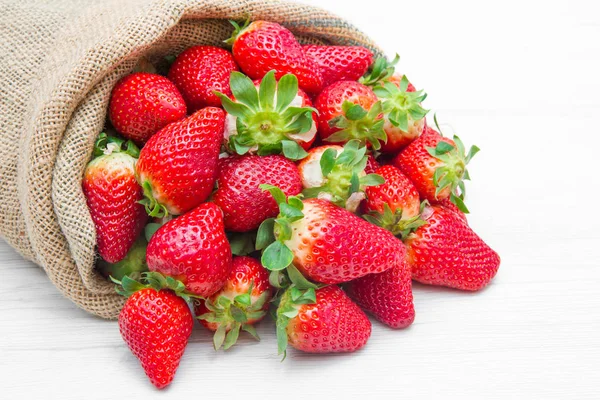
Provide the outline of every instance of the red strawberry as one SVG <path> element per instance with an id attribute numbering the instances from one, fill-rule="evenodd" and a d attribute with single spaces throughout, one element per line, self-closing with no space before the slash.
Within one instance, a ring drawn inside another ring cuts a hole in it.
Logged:
<path id="1" fill-rule="evenodd" d="M 421 197 L 433 203 L 449 198 L 464 212 L 468 212 L 463 202 L 464 194 L 464 186 L 463 179 L 470 179 L 466 167 L 470 159 L 480 150 L 474 145 L 465 157 L 465 147 L 456 135 L 453 140 L 443 137 L 437 132 L 432 129 L 427 129 L 425 133 L 408 146 L 394 159 L 393 164 L 397 167 L 413 182 Z M 460 189 L 459 195 L 454 194 Z"/>
<path id="2" fill-rule="evenodd" d="M 109 263 L 116 263 L 124 259 L 142 230 L 148 218 L 143 207 L 139 202 L 143 197 L 142 189 L 135 180 L 135 164 L 138 151 L 131 142 L 127 150 L 122 150 L 123 141 L 115 138 L 107 138 L 106 134 L 101 134 L 96 143 L 95 154 L 103 154 L 94 159 L 87 165 L 82 183 L 82 187 L 92 219 L 95 225 L 98 250 L 101 257 Z"/>
<path id="3" fill-rule="evenodd" d="M 410 180 L 397 168 L 391 165 L 385 165 L 377 170 L 376 174 L 381 176 L 386 181 L 381 185 L 368 187 L 366 190 L 367 199 L 362 203 L 363 207 L 363 212 L 368 214 L 363 217 L 370 222 L 388 230 L 397 236 L 399 235 L 403 237 L 422 224 L 422 222 L 419 218 L 420 210 L 420 201 L 418 192 Z"/>
<path id="4" fill-rule="evenodd" d="M 225 228 L 230 231 L 245 232 L 256 229 L 267 218 L 275 217 L 278 213 L 278 206 L 270 194 L 260 189 L 259 185 L 266 183 L 280 187 L 287 196 L 296 195 L 303 189 L 297 167 L 293 162 L 279 155 L 265 156 L 246 155 L 226 158 L 221 160 L 217 182 L 218 187 L 211 200 L 223 210 Z"/>
<path id="5" fill-rule="evenodd" d="M 212 295 L 223 286 L 231 269 L 232 258 L 231 251 L 224 230 L 222 212 L 215 204 L 206 203 L 183 215 L 168 222 L 157 230 L 151 238 L 148 245 L 146 258 L 149 270 L 159 272 L 164 275 L 173 277 L 184 283 L 187 291 L 196 295 L 206 297 Z"/>
<path id="6" fill-rule="evenodd" d="M 422 217 L 428 222 L 419 228 L 406 239 L 408 263 L 412 271 L 412 279 L 422 283 L 450 287 L 463 290 L 476 291 L 486 286 L 496 274 L 500 264 L 500 257 L 454 212 L 439 206 L 432 206 L 425 209 Z"/>
<path id="7" fill-rule="evenodd" d="M 361 202 L 365 197 L 365 189 L 370 186 L 381 185 L 384 181 L 380 176 L 364 173 L 367 164 L 366 147 L 360 147 L 359 140 L 352 140 L 343 147 L 335 145 L 322 146 L 311 149 L 306 157 L 299 163 L 298 167 L 304 188 L 303 195 L 307 198 L 321 198 L 329 201 L 352 212 L 356 211 Z"/>
<path id="8" fill-rule="evenodd" d="M 381 105 L 372 89 L 355 81 L 339 81 L 327 87 L 320 93 L 315 102 L 315 107 L 318 112 L 318 118 L 319 134 L 322 140 L 331 143 L 343 143 L 356 138 L 363 143 L 369 143 L 377 150 L 380 146 L 379 140 L 385 140 L 385 134 L 382 129 L 384 121 L 381 117 Z"/>
<path id="9" fill-rule="evenodd" d="M 153 385 L 160 389 L 169 385 L 173 379 L 188 342 L 193 326 L 193 317 L 185 300 L 169 290 L 145 286 L 125 277 L 122 282 L 124 290 L 119 292 L 129 296 L 119 316 L 119 325 L 121 336 L 131 351 L 140 361 L 143 368 Z"/>
<path id="10" fill-rule="evenodd" d="M 184 100 L 174 84 L 166 78 L 157 74 L 143 73 L 135 73 L 122 78 L 115 86 L 112 92 L 109 107 L 109 118 L 115 129 L 125 137 L 134 141 L 139 144 L 143 144 L 156 132 L 170 123 L 184 118 L 187 112 Z"/>
<path id="11" fill-rule="evenodd" d="M 413 301 L 411 277 L 411 271 L 406 262 L 405 254 L 406 250 L 403 245 L 402 250 L 403 256 L 400 264 L 380 274 L 370 274 L 346 284 L 345 289 L 349 296 L 361 307 L 371 313 L 380 321 L 393 328 L 405 328 L 413 323 L 415 315 Z"/>
<path id="12" fill-rule="evenodd" d="M 189 48 L 180 54 L 170 68 L 168 77 L 179 89 L 188 107 L 189 111 L 193 112 L 205 107 L 212 106 L 217 107 L 221 106 L 221 101 L 213 92 L 218 91 L 230 96 L 229 77 L 231 72 L 239 70 L 231 53 L 221 48 L 212 46 L 195 46 Z"/>
<path id="13" fill-rule="evenodd" d="M 371 323 L 362 310 L 338 287 L 334 285 L 321 288 L 314 291 L 303 292 L 293 287 L 284 293 L 277 311 L 277 331 L 279 354 L 284 353 L 288 343 L 293 347 L 301 351 L 313 353 L 352 352 L 362 348 L 367 342 L 371 333 Z"/>
<path id="14" fill-rule="evenodd" d="M 313 108 L 309 98 L 302 90 L 298 89 L 298 82 L 295 76 L 290 74 L 283 76 L 277 83 L 273 70 L 265 75 L 261 81 L 252 81 L 242 73 L 232 72 L 230 79 L 230 83 L 233 93 L 231 98 L 221 93 L 216 93 L 220 98 L 227 113 L 224 137 L 226 147 L 228 151 L 242 155 L 248 153 L 263 155 L 274 154 L 283 154 L 287 157 L 294 160 L 303 158 L 306 154 L 305 149 L 309 148 L 315 139 L 317 131 Z"/>
<path id="15" fill-rule="evenodd" d="M 343 80 L 357 80 L 366 73 L 373 60 L 373 53 L 366 48 L 359 46 L 332 46 L 304 45 L 302 48 L 307 57 L 311 59 L 319 66 L 325 87 L 335 82 Z"/>
<path id="16" fill-rule="evenodd" d="M 367 155 L 367 163 L 365 168 L 365 172 L 366 174 L 370 174 L 375 173 L 375 172 L 380 166 L 379 162 L 378 162 L 372 154 Z"/>
<path id="17" fill-rule="evenodd" d="M 222 289 L 215 293 L 207 301 L 201 300 L 195 304 L 195 311 L 202 324 L 208 329 L 214 332 L 214 345 L 217 350 L 223 345 L 226 350 L 236 343 L 240 329 L 249 333 L 257 339 L 259 339 L 253 325 L 265 317 L 272 294 L 272 289 L 269 282 L 269 274 L 256 259 L 245 257 L 234 257 L 231 271 Z"/>
<path id="18" fill-rule="evenodd" d="M 332 284 L 346 282 L 368 274 L 382 272 L 398 264 L 401 258 L 402 243 L 389 232 L 366 221 L 348 211 L 325 200 L 317 199 L 300 200 L 296 197 L 290 197 L 287 202 L 281 190 L 264 184 L 264 188 L 270 190 L 280 207 L 280 214 L 276 220 L 266 220 L 259 228 L 256 247 L 260 249 L 264 248 L 261 261 L 266 268 L 273 271 L 280 271 L 286 268 L 296 269 L 308 278 L 317 282 Z M 264 239 L 269 231 L 271 243 Z"/>
<path id="19" fill-rule="evenodd" d="M 240 26 L 232 21 L 232 23 L 236 29 L 227 43 L 232 45 L 233 56 L 244 73 L 254 79 L 262 79 L 270 70 L 275 70 L 277 80 L 287 74 L 292 74 L 297 77 L 300 88 L 310 93 L 317 93 L 323 88 L 323 80 L 318 65 L 306 56 L 293 34 L 288 29 L 274 22 L 260 21 L 255 21 L 246 26 Z"/>
<path id="20" fill-rule="evenodd" d="M 136 166 L 138 180 L 144 189 L 146 209 L 151 216 L 163 216 L 167 213 L 177 215 L 187 212 L 206 200 L 212 191 L 217 172 L 218 156 L 223 137 L 225 115 L 221 109 L 209 107 L 196 112 L 186 119 L 168 125 L 152 137 L 143 148 Z"/>

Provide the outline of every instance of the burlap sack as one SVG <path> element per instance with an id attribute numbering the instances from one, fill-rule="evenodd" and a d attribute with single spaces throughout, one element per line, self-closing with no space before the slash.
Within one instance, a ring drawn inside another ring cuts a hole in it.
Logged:
<path id="1" fill-rule="evenodd" d="M 351 25 L 328 12 L 310 6 L 267 0 L 27 0 L 0 0 L 0 235 L 26 258 L 40 265 L 57 288 L 81 308 L 104 318 L 116 318 L 124 300 L 115 294 L 113 286 L 95 272 L 95 231 L 81 188 L 83 171 L 91 156 L 94 140 L 103 127 L 111 89 L 117 80 L 132 70 L 142 56 L 153 60 L 197 44 L 218 45 L 233 31 L 227 20 L 263 19 L 283 23 L 305 42 L 366 46 L 378 53 L 376 46 L 363 34 Z"/>

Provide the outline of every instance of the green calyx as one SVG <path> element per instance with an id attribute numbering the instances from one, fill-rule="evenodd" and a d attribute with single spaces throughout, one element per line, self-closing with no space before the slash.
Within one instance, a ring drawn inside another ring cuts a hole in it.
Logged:
<path id="1" fill-rule="evenodd" d="M 139 148 L 130 140 L 125 141 L 125 140 L 119 137 L 107 134 L 106 132 L 100 133 L 95 142 L 93 153 L 94 157 L 99 157 L 105 155 L 116 153 L 125 153 L 138 160 L 140 153 Z"/>
<path id="2" fill-rule="evenodd" d="M 209 299 L 205 300 L 205 306 L 210 311 L 197 317 L 199 319 L 211 323 L 217 323 L 218 327 L 213 338 L 213 343 L 216 351 L 222 347 L 226 350 L 235 344 L 239 336 L 241 330 L 245 331 L 252 335 L 256 340 L 260 339 L 254 327 L 251 323 L 264 317 L 266 313 L 263 309 L 269 297 L 269 291 L 263 292 L 256 301 L 252 301 L 253 282 L 247 292 L 236 296 L 233 300 L 226 296 L 220 294 L 215 301 Z"/>
<path id="3" fill-rule="evenodd" d="M 330 120 L 328 123 L 331 128 L 337 128 L 341 129 L 323 140 L 336 143 L 345 142 L 353 139 L 357 139 L 364 144 L 370 143 L 373 149 L 377 150 L 381 148 L 380 141 L 387 142 L 387 137 L 383 129 L 384 123 L 382 116 L 383 109 L 380 101 L 376 102 L 368 111 L 361 106 L 345 100 L 342 106 L 342 114 Z"/>
<path id="4" fill-rule="evenodd" d="M 248 255 L 256 250 L 255 246 L 257 234 L 255 230 L 251 232 L 227 232 L 227 236 L 230 246 L 233 255 L 240 256 L 244 256 Z"/>
<path id="5" fill-rule="evenodd" d="M 375 93 L 382 102 L 383 111 L 393 125 L 406 132 L 409 126 L 409 121 L 419 121 L 425 117 L 428 111 L 421 106 L 421 102 L 428 96 L 423 91 L 407 92 L 409 82 L 406 76 L 402 76 L 399 86 L 391 82 L 386 82 L 382 85 L 372 88 Z"/>
<path id="6" fill-rule="evenodd" d="M 413 217 L 406 219 L 402 218 L 403 210 L 399 209 L 392 211 L 388 204 L 384 204 L 384 209 L 383 213 L 372 211 L 371 213 L 363 215 L 364 219 L 373 224 L 381 227 L 391 232 L 393 235 L 399 237 L 402 241 L 411 233 L 421 226 L 425 225 L 427 223 L 421 218 L 420 213 Z"/>
<path id="7" fill-rule="evenodd" d="M 241 23 L 241 24 L 235 21 L 231 20 L 229 21 L 232 26 L 233 24 L 234 30 L 230 38 L 224 40 L 224 44 L 225 43 L 230 46 L 233 46 L 234 42 L 249 25 L 250 23 L 250 19 L 247 19 L 245 22 Z"/>
<path id="8" fill-rule="evenodd" d="M 346 207 L 348 200 L 352 194 L 356 193 L 363 192 L 366 187 L 379 185 L 385 182 L 384 178 L 376 174 L 363 175 L 367 162 L 366 147 L 361 145 L 360 140 L 350 140 L 344 147 L 342 152 L 338 155 L 336 150 L 332 148 L 327 149 L 322 155 L 320 161 L 321 171 L 325 182 L 322 186 L 303 189 L 303 195 L 308 198 L 316 198 L 322 193 L 328 193 L 331 197 L 330 201 L 335 204 L 341 207 Z"/>
<path id="9" fill-rule="evenodd" d="M 290 105 L 298 94 L 298 79 L 292 74 L 285 75 L 277 82 L 273 71 L 269 71 L 263 78 L 258 89 L 254 84 L 251 79 L 239 72 L 232 72 L 230 78 L 230 86 L 236 101 L 219 92 L 214 92 L 221 100 L 224 108 L 228 114 L 236 117 L 236 127 L 237 133 L 229 136 L 228 147 L 236 153 L 242 155 L 252 151 L 260 155 L 281 154 L 292 160 L 303 159 L 307 154 L 292 136 L 308 132 L 313 126 L 312 113 L 317 111 L 310 107 L 298 107 Z"/>
<path id="10" fill-rule="evenodd" d="M 435 147 L 430 147 L 426 148 L 429 154 L 442 162 L 442 165 L 436 168 L 433 177 L 433 182 L 436 188 L 435 196 L 437 197 L 440 192 L 449 188 L 450 192 L 450 201 L 454 203 L 463 213 L 470 213 L 464 202 L 465 194 L 466 194 L 464 180 L 470 180 L 470 176 L 466 167 L 475 154 L 481 150 L 476 146 L 472 146 L 466 154 L 464 145 L 458 136 L 454 135 L 453 140 L 455 145 L 440 140 Z"/>
<path id="11" fill-rule="evenodd" d="M 148 271 L 148 268 L 146 262 L 146 250 L 148 242 L 143 235 L 140 235 L 131 248 L 124 259 L 116 263 L 109 263 L 101 258 L 98 261 L 97 267 L 103 276 L 107 278 L 111 277 L 117 280 L 121 280 L 126 276 L 134 280 L 141 279 L 142 273 Z"/>
<path id="12" fill-rule="evenodd" d="M 278 354 L 283 355 L 282 362 L 286 356 L 286 350 L 288 342 L 287 328 L 291 319 L 295 318 L 298 315 L 300 307 L 305 304 L 316 304 L 316 293 L 314 288 L 304 289 L 300 289 L 292 285 L 282 296 L 276 312 L 276 327 L 278 347 Z"/>
<path id="13" fill-rule="evenodd" d="M 198 296 L 188 293 L 185 289 L 185 285 L 180 281 L 169 276 L 165 276 L 157 272 L 142 272 L 141 282 L 133 279 L 128 276 L 124 276 L 122 280 L 115 279 L 114 277 L 110 277 L 111 281 L 117 285 L 115 288 L 117 293 L 123 296 L 128 297 L 139 290 L 151 288 L 157 291 L 164 290 L 170 290 L 187 302 L 190 302 L 192 298 L 199 298 Z"/>
<path id="14" fill-rule="evenodd" d="M 146 211 L 149 216 L 161 218 L 166 217 L 169 213 L 166 207 L 155 199 L 150 181 L 146 180 L 142 183 L 144 198 L 138 202 L 145 206 Z"/>
<path id="15" fill-rule="evenodd" d="M 359 79 L 359 82 L 367 86 L 377 86 L 388 79 L 394 75 L 395 69 L 396 64 L 399 62 L 400 58 L 397 53 L 395 57 L 392 61 L 388 61 L 386 57 L 380 57 L 376 59 L 367 72 L 364 76 Z"/>

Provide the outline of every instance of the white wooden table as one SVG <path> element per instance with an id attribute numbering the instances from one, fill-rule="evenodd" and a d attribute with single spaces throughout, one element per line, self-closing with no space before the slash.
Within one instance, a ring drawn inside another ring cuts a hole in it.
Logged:
<path id="1" fill-rule="evenodd" d="M 372 338 L 365 349 L 354 354 L 318 357 L 291 351 L 285 363 L 277 357 L 272 322 L 262 323 L 258 329 L 264 341 L 257 343 L 246 338 L 227 353 L 212 351 L 209 334 L 197 326 L 173 384 L 165 393 L 154 390 L 119 336 L 117 324 L 89 316 L 61 296 L 38 267 L 22 259 L 0 239 L 0 398 L 94 399 L 183 396 L 206 399 L 236 395 L 242 398 L 475 398 L 569 399 L 600 398 L 600 243 L 598 202 L 600 131 L 600 7 L 596 1 L 504 1 L 496 3 L 475 1 L 358 1 L 310 0 L 354 21 L 391 53 L 401 52 L 401 68 L 418 87 L 430 93 L 425 105 L 438 113 L 439 120 L 449 124 L 467 144 L 477 143 L 482 150 L 472 163 L 467 202 L 471 208 L 470 225 L 503 256 L 501 268 L 492 285 L 476 295 L 415 284 L 416 322 L 405 331 L 392 331 L 374 321 Z"/>

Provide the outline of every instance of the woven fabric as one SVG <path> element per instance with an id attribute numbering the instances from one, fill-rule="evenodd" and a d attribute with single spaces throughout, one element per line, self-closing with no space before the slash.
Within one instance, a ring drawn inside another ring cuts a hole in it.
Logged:
<path id="1" fill-rule="evenodd" d="M 91 157 L 94 140 L 103 128 L 111 89 L 118 79 L 130 72 L 142 57 L 152 60 L 175 54 L 192 45 L 220 45 L 233 31 L 227 20 L 263 19 L 281 23 L 294 32 L 302 42 L 365 46 L 380 54 L 379 50 L 370 39 L 350 24 L 326 11 L 310 6 L 278 1 L 258 0 L 110 0 L 106 1 L 78 0 L 0 0 L 0 235 L 26 258 L 40 265 L 53 283 L 65 296 L 87 311 L 104 318 L 116 318 L 124 300 L 115 294 L 113 286 L 94 271 L 96 233 L 81 188 L 83 172 Z"/>

